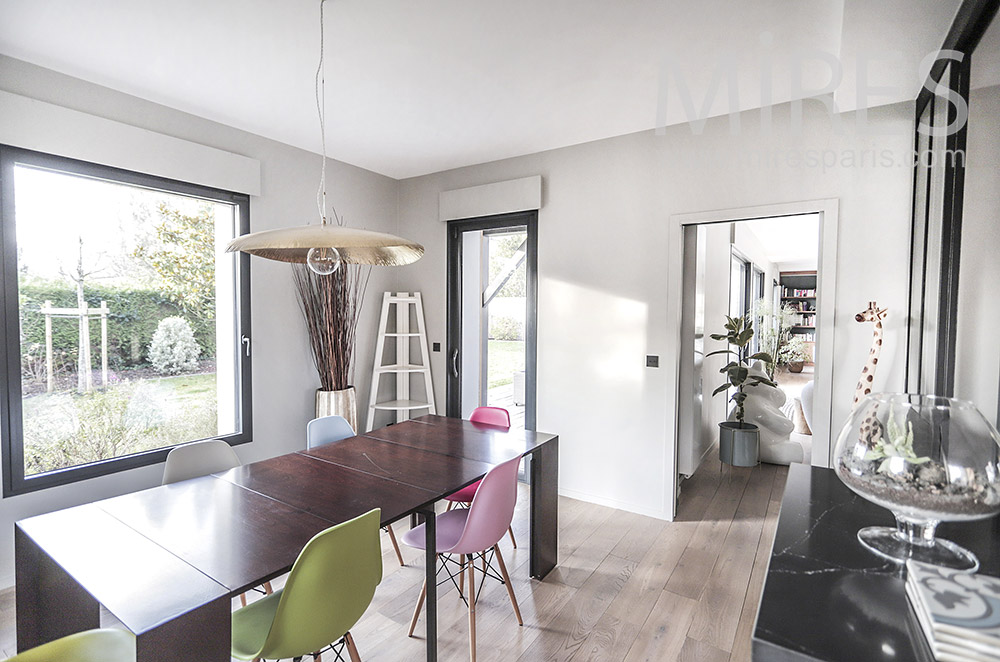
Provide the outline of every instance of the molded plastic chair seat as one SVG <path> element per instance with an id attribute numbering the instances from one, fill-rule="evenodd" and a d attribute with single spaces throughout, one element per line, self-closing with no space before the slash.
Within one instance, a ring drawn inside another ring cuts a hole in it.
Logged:
<path id="1" fill-rule="evenodd" d="M 366 611 L 382 578 L 382 562 L 379 539 L 380 509 L 374 509 L 363 515 L 320 532 L 307 543 L 292 567 L 284 588 L 233 613 L 231 656 L 244 660 L 296 658 L 314 653 L 343 640 L 352 660 L 360 659 L 349 631 Z"/>
<path id="2" fill-rule="evenodd" d="M 517 499 L 517 474 L 521 458 L 515 457 L 493 467 L 482 480 L 468 509 L 450 510 L 436 517 L 435 534 L 436 551 L 440 555 L 457 555 L 459 560 L 445 559 L 444 567 L 454 581 L 455 577 L 448 568 L 448 563 L 457 564 L 460 568 L 461 581 L 456 582 L 469 605 L 470 655 L 472 662 L 476 661 L 476 605 L 475 566 L 477 557 L 482 560 L 483 575 L 497 577 L 489 572 L 493 557 L 498 562 L 501 581 L 506 588 L 519 625 L 523 623 L 507 570 L 498 543 L 510 526 Z M 404 543 L 425 550 L 425 525 L 420 525 L 404 534 Z M 426 596 L 427 584 L 425 580 L 412 617 L 408 635 L 413 635 Z M 467 588 L 462 588 L 467 581 Z"/>
<path id="3" fill-rule="evenodd" d="M 31 649 L 8 659 L 7 662 L 136 662 L 136 644 L 134 635 L 130 632 L 120 629 L 107 628 L 79 632 Z"/>
<path id="4" fill-rule="evenodd" d="M 241 465 L 240 459 L 230 445 L 223 440 L 211 439 L 181 445 L 174 448 L 169 452 L 165 463 L 162 484 L 165 485 L 231 469 Z"/>
<path id="5" fill-rule="evenodd" d="M 462 554 L 470 552 L 457 550 L 455 546 L 459 541 L 466 526 L 469 513 L 469 509 L 457 509 L 440 514 L 436 518 L 436 541 L 438 553 L 453 553 Z M 403 534 L 402 539 L 405 545 L 422 550 L 426 548 L 425 541 L 424 524 L 421 524 Z"/>
<path id="6" fill-rule="evenodd" d="M 470 503 L 473 499 L 481 481 L 476 481 L 476 482 L 445 497 L 446 500 L 461 503 Z"/>
<path id="7" fill-rule="evenodd" d="M 483 406 L 475 409 L 470 416 L 469 421 L 476 425 L 481 425 L 510 429 L 510 416 L 508 411 L 504 408 Z M 451 510 L 451 504 L 458 503 L 466 504 L 471 503 L 482 481 L 478 481 L 443 498 L 450 502 L 449 511 Z M 516 540 L 512 528 L 508 526 L 508 531 L 513 547 L 517 548 Z"/>

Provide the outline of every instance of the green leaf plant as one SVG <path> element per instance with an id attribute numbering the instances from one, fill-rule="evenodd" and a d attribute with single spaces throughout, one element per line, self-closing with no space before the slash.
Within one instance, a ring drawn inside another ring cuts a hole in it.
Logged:
<path id="1" fill-rule="evenodd" d="M 773 363 L 771 355 L 765 352 L 749 354 L 748 346 L 754 334 L 754 329 L 750 315 L 743 317 L 734 317 L 726 316 L 725 334 L 711 334 L 711 338 L 716 341 L 725 340 L 729 343 L 729 348 L 712 352 L 706 356 L 722 354 L 729 355 L 733 359 L 718 371 L 726 376 L 727 381 L 714 390 L 713 396 L 733 388 L 737 390 L 730 399 L 736 405 L 736 419 L 742 425 L 744 421 L 744 404 L 747 394 L 744 388 L 761 384 L 777 386 L 775 382 L 765 377 L 750 374 L 749 369 L 753 362 L 759 360 L 766 364 Z"/>

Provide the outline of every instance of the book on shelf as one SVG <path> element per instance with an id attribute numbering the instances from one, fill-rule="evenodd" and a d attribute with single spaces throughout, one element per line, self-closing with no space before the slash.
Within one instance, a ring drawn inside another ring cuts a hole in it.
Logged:
<path id="1" fill-rule="evenodd" d="M 1000 579 L 993 577 L 919 563 L 911 560 L 907 562 L 906 594 L 926 639 L 937 659 L 946 662 L 957 660 L 973 662 L 1000 662 Z"/>
<path id="2" fill-rule="evenodd" d="M 786 298 L 812 298 L 816 297 L 816 289 L 799 289 L 784 287 L 782 296 Z"/>

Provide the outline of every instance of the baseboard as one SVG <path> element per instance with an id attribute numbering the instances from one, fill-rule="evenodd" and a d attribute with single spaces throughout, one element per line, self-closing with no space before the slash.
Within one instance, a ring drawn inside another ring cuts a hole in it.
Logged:
<path id="1" fill-rule="evenodd" d="M 563 496 L 594 504 L 613 508 L 666 521 L 671 521 L 669 513 L 662 510 L 651 509 L 631 503 L 597 496 L 587 493 L 577 491 L 572 489 L 560 488 L 558 492 L 560 496 Z"/>

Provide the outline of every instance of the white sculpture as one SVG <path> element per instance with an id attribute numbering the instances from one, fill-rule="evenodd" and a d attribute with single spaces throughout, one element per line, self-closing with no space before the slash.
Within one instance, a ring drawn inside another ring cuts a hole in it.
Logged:
<path id="1" fill-rule="evenodd" d="M 781 412 L 781 406 L 785 403 L 786 395 L 781 389 L 764 384 L 758 384 L 745 387 L 747 395 L 744 405 L 745 413 L 745 422 L 754 424 L 759 428 L 760 450 L 760 461 L 778 464 L 802 463 L 804 454 L 802 444 L 788 440 L 794 428 L 794 423 Z M 767 378 L 763 365 L 759 360 L 750 367 L 750 374 Z M 728 417 L 730 421 L 735 421 L 735 406 Z"/>

